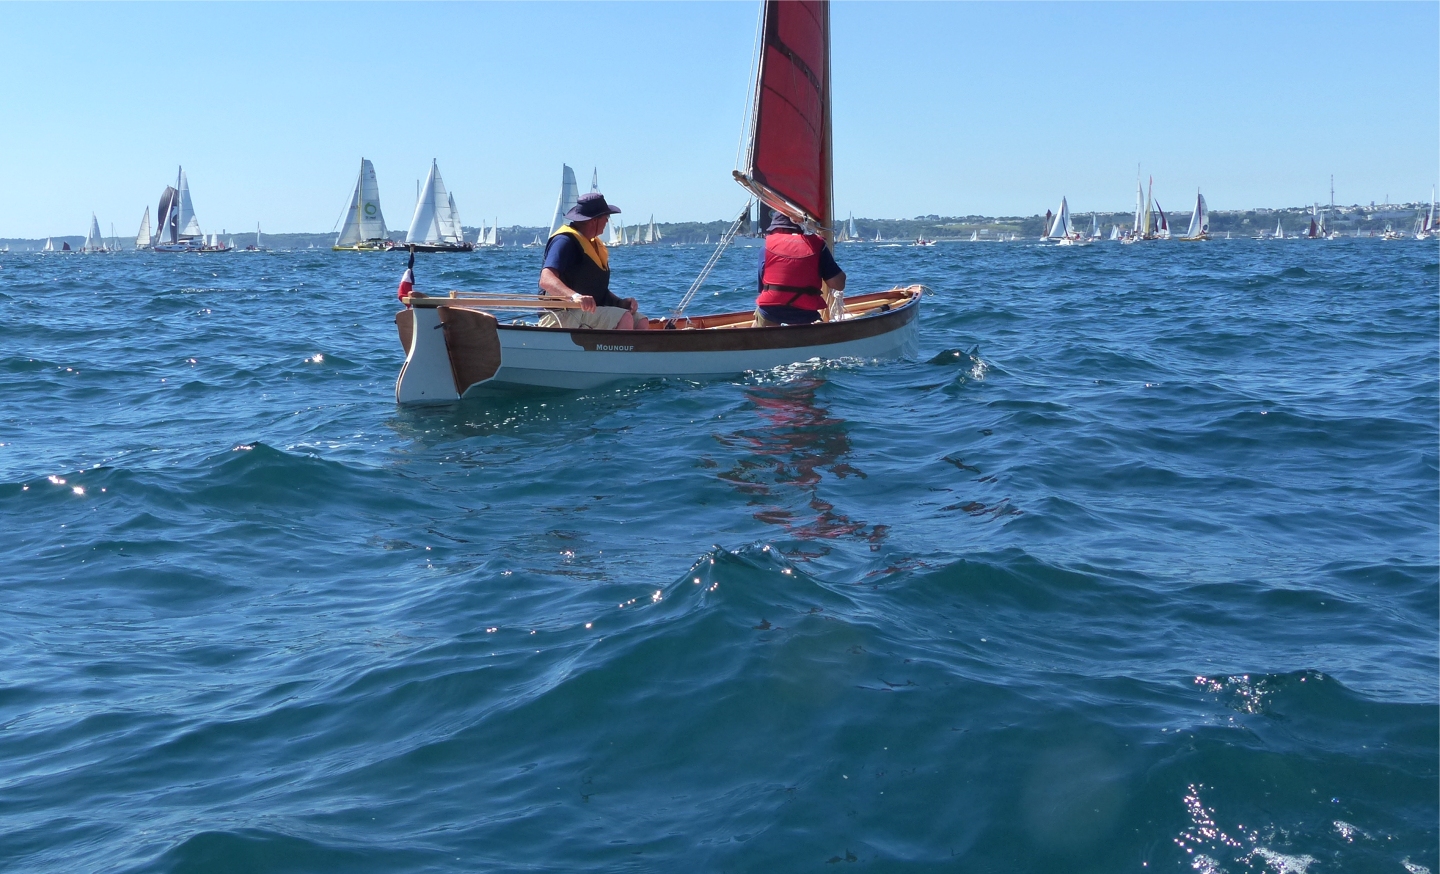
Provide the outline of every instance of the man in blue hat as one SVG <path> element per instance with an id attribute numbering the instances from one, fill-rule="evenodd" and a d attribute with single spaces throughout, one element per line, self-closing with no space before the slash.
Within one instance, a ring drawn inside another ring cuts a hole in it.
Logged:
<path id="1" fill-rule="evenodd" d="M 564 217 L 567 221 L 547 241 L 539 285 L 542 298 L 557 298 L 581 304 L 581 308 L 554 310 L 541 319 L 541 326 L 574 329 L 622 330 L 649 329 L 649 320 L 639 312 L 635 298 L 619 298 L 609 288 L 610 273 L 607 248 L 601 239 L 611 214 L 620 213 L 620 209 L 608 204 L 601 193 L 591 192 L 580 197 L 576 205 Z"/>
<path id="2" fill-rule="evenodd" d="M 822 237 L 804 233 L 801 227 L 783 213 L 776 211 L 769 226 L 761 257 L 755 327 L 809 324 L 819 320 L 827 304 L 823 292 L 825 285 L 836 291 L 843 291 L 847 279 Z"/>

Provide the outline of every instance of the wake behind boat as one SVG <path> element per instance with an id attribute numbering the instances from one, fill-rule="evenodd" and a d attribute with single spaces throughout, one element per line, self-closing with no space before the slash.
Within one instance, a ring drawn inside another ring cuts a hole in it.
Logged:
<path id="1" fill-rule="evenodd" d="M 413 276 L 408 270 L 401 289 L 406 308 L 395 316 L 406 359 L 396 384 L 397 403 L 444 402 L 472 396 L 491 386 L 540 386 L 581 390 L 615 380 L 663 377 L 714 378 L 810 360 L 850 357 L 877 359 L 910 355 L 918 348 L 918 315 L 924 288 L 917 285 L 843 298 L 835 293 L 825 319 L 806 325 L 757 327 L 751 310 L 692 317 L 683 312 L 750 214 L 748 203 L 670 318 L 649 320 L 649 330 L 604 330 L 543 327 L 526 317 L 541 310 L 541 300 L 528 291 L 507 295 L 451 294 L 441 298 L 406 292 Z M 748 147 L 743 167 L 732 174 L 759 202 L 833 242 L 832 140 L 830 97 L 830 9 L 828 0 L 768 0 L 764 4 Z M 570 309 L 581 304 L 547 297 L 544 309 Z"/>

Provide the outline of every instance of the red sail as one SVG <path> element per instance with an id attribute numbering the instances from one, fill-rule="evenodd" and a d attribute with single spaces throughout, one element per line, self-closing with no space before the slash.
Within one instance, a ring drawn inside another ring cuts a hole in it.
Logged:
<path id="1" fill-rule="evenodd" d="M 829 65 L 829 0 L 766 0 L 764 12 L 763 35 L 747 172 L 750 187 L 776 207 L 787 207 L 786 212 L 799 208 L 818 224 L 828 228 L 831 216 L 831 185 Z M 780 202 L 764 195 L 778 195 Z"/>

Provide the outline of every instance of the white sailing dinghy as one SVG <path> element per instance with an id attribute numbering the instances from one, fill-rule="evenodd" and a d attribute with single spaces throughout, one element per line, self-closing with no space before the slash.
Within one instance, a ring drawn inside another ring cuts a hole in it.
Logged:
<path id="1" fill-rule="evenodd" d="M 350 202 L 345 211 L 345 223 L 339 233 L 332 249 L 336 251 L 382 251 L 392 249 L 395 245 L 388 237 L 388 232 L 380 205 L 377 178 L 371 161 L 362 157 L 359 172 Z"/>
<path id="2" fill-rule="evenodd" d="M 1203 196 L 1197 191 L 1197 200 L 1187 232 L 1182 239 L 1195 241 L 1196 240 L 1209 240 L 1209 230 L 1208 213 Z"/>
<path id="3" fill-rule="evenodd" d="M 537 300 L 528 289 L 507 295 L 459 294 L 447 297 L 403 296 L 407 306 L 395 318 L 407 356 L 395 388 L 398 403 L 443 402 L 473 396 L 492 386 L 537 386 L 584 389 L 616 380 L 663 377 L 714 378 L 820 358 L 882 359 L 911 354 L 917 348 L 918 314 L 924 288 L 919 285 L 837 299 L 828 319 L 808 325 L 755 328 L 752 310 L 691 317 L 683 313 L 728 244 L 740 233 L 750 209 L 748 203 L 670 318 L 651 320 L 650 330 L 603 330 L 542 328 L 503 314 L 537 310 Z M 829 3 L 825 0 L 768 0 L 763 4 L 761 50 L 757 66 L 749 145 L 742 168 L 733 175 L 752 194 L 815 233 L 832 233 Z M 565 301 L 545 301 L 549 309 L 579 306 Z M 402 293 L 413 279 L 408 270 Z"/>
<path id="4" fill-rule="evenodd" d="M 472 251 L 475 245 L 464 240 L 461 222 L 453 196 L 446 189 L 436 161 L 432 158 L 432 166 L 422 188 L 406 239 L 406 246 L 412 251 L 439 253 Z"/>

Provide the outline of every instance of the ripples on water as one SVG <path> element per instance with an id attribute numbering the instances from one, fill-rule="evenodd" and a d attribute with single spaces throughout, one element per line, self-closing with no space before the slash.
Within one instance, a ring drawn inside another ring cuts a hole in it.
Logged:
<path id="1" fill-rule="evenodd" d="M 820 361 L 710 384 L 666 380 L 581 393 L 510 395 L 440 409 L 396 409 L 391 392 L 401 356 L 391 319 L 401 259 L 387 255 L 9 256 L 0 261 L 0 495 L 5 511 L 0 715 L 0 868 L 19 871 L 829 870 L 857 863 L 879 870 L 1304 872 L 1437 870 L 1437 253 L 1434 245 L 1357 241 L 1049 248 L 1025 245 L 841 246 L 854 288 L 925 282 L 921 356 L 907 362 Z M 538 253 L 513 251 L 420 259 L 423 289 L 530 287 Z M 617 273 L 643 301 L 675 302 L 708 253 L 697 248 L 619 251 Z M 744 308 L 756 250 L 731 255 L 698 308 Z"/>

